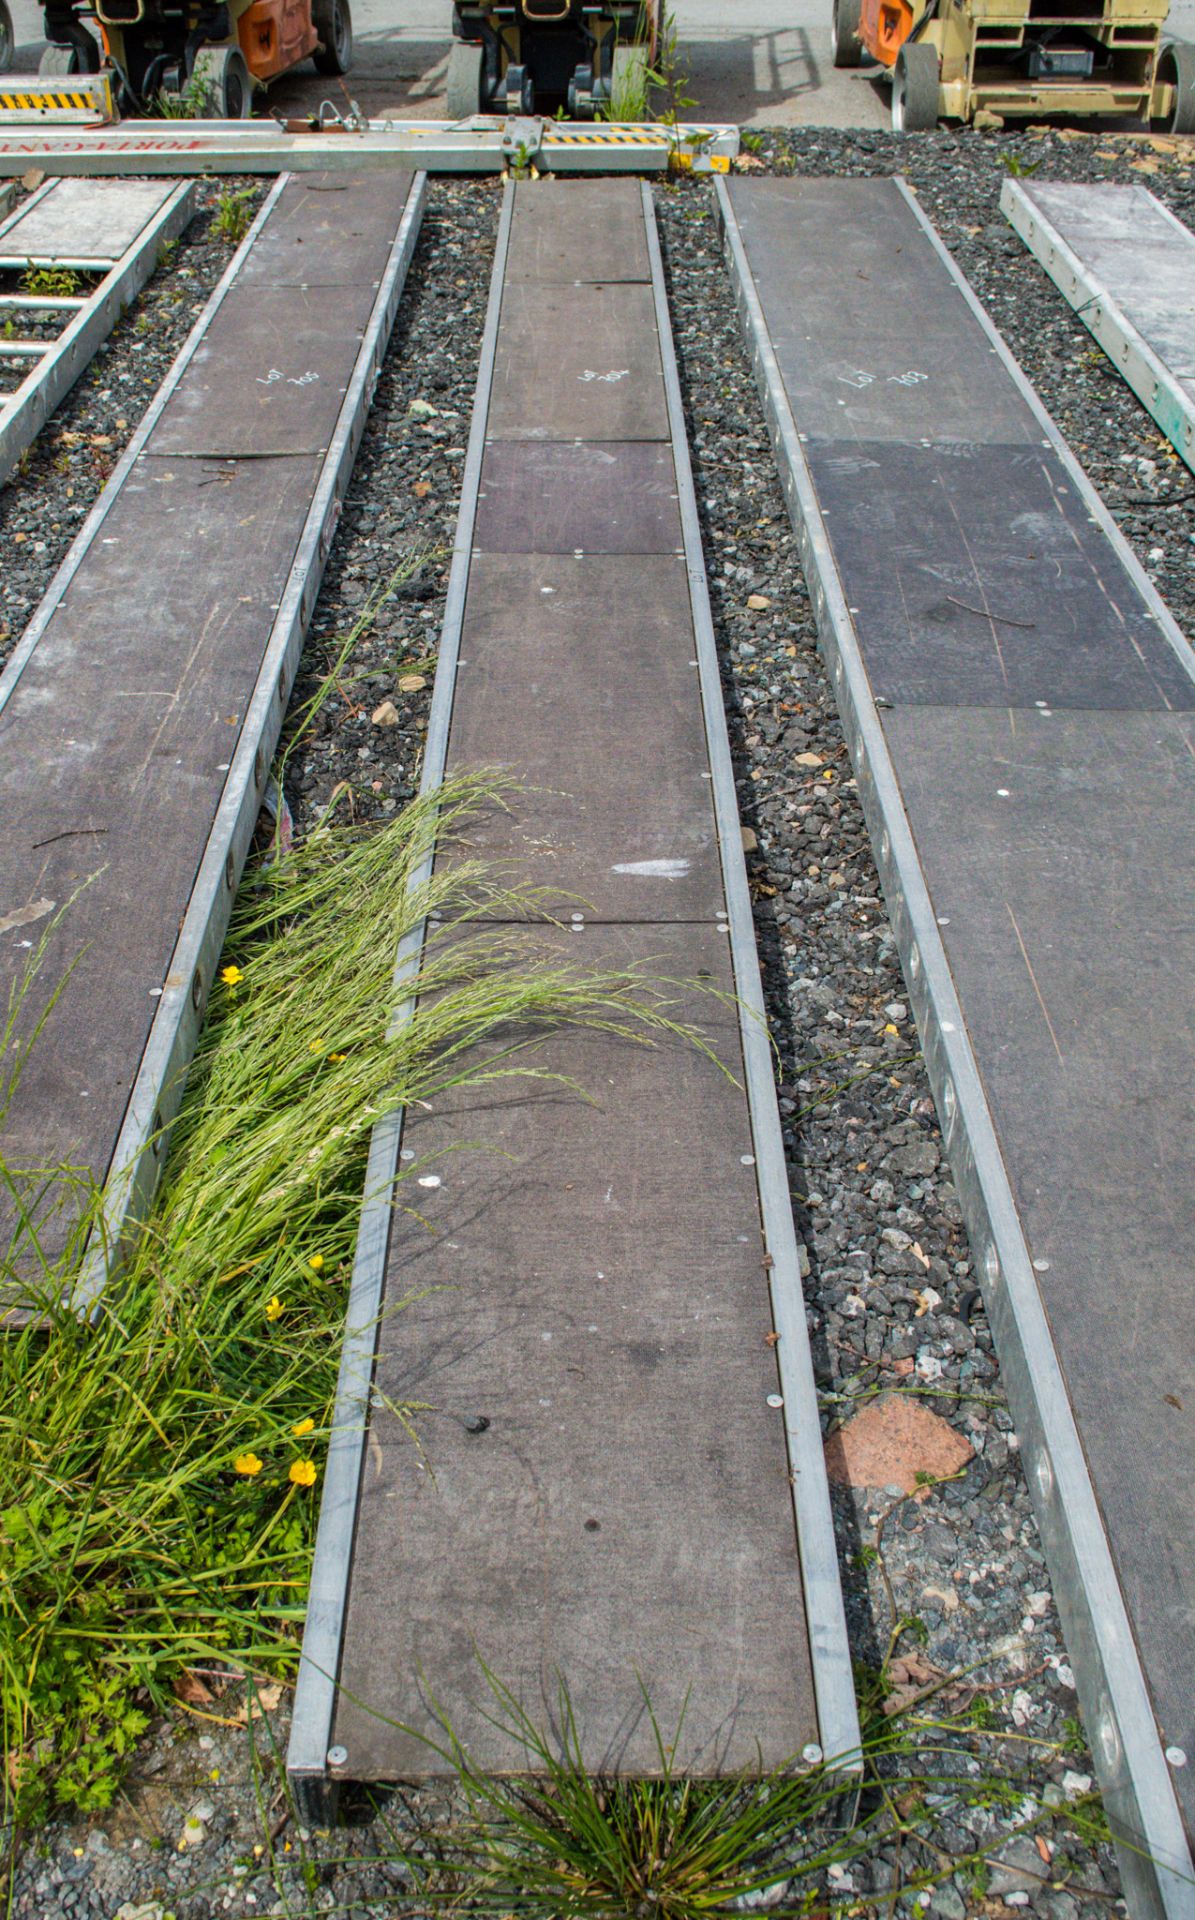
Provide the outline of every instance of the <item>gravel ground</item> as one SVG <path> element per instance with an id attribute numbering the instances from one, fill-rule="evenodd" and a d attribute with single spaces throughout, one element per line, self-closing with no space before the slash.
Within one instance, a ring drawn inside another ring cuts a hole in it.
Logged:
<path id="1" fill-rule="evenodd" d="M 928 1905 L 945 1920 L 1024 1907 L 1055 1920 L 1082 1920 L 1121 1905 L 1110 1851 L 1066 1845 L 1051 1858 L 1008 1832 L 1037 1805 L 1058 1805 L 1089 1776 L 1073 1687 L 1018 1455 L 832 697 L 817 653 L 807 595 L 729 293 L 707 187 L 690 183 L 657 193 L 744 823 L 756 840 L 750 861 L 769 1010 L 782 1062 L 781 1098 L 827 1432 L 882 1390 L 900 1389 L 944 1419 L 973 1455 L 960 1477 L 917 1500 L 836 1492 L 836 1516 L 855 1658 L 874 1674 L 897 1620 L 907 1620 L 893 1677 L 912 1692 L 938 1675 L 966 1676 L 947 1698 L 984 1706 L 995 1724 L 983 1770 L 1025 1773 L 1023 1734 L 1055 1745 L 1034 1750 L 1032 1790 L 1003 1808 L 943 1809 L 942 1849 L 1000 1854 L 984 1888 L 963 1875 L 943 1883 Z M 286 788 L 300 827 L 331 804 L 367 816 L 392 812 L 412 792 L 430 690 L 498 205 L 491 183 L 437 183 L 316 614 L 292 722 L 354 630 L 335 690 L 292 749 Z M 903 170 L 1185 627 L 1195 618 L 1195 529 L 1188 475 L 998 213 L 1005 156 L 1050 178 L 1143 179 L 1184 219 L 1195 213 L 1190 168 L 1168 151 L 1115 139 L 942 133 L 908 138 L 817 130 L 764 136 L 749 160 L 778 171 L 868 174 Z M 228 1913 L 409 1912 L 393 1870 L 373 1859 L 406 1803 L 328 1836 L 303 1836 L 289 1822 L 279 1780 L 285 1701 L 251 1742 L 233 1726 L 234 1694 L 205 1707 L 213 1721 L 162 1720 L 145 1743 L 117 1807 L 95 1824 L 56 1822 L 26 1852 L 13 1881 L 13 1920 L 83 1916 L 192 1920 Z M 0 495 L 0 537 L 30 549 L 5 576 L 0 603 L 14 633 L 28 616 L 101 477 L 57 472 L 54 439 L 78 406 L 91 434 L 122 434 L 137 417 L 124 389 L 141 379 L 146 400 L 220 264 L 197 222 L 175 265 L 141 300 L 163 299 L 187 264 L 186 314 L 168 343 L 139 341 L 133 314 L 52 425 L 20 481 Z M 898 1886 L 902 1863 L 888 1851 L 853 1866 L 833 1891 L 860 1899 Z"/>

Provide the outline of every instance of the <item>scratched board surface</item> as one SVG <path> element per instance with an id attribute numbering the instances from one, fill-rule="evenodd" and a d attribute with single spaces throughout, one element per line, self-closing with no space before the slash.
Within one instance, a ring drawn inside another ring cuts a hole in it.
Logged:
<path id="1" fill-rule="evenodd" d="M 318 245 L 330 204 L 315 175 L 286 185 L 273 211 L 289 245 L 273 249 L 283 286 L 263 286 L 259 266 L 246 286 L 232 282 L 206 347 L 192 362 L 23 667 L 0 682 L 0 1004 L 24 976 L 43 936 L 48 941 L 29 995 L 23 1034 L 60 983 L 61 990 L 4 1117 L 0 1148 L 14 1168 L 72 1166 L 103 1183 L 241 730 L 359 347 L 360 335 L 402 216 L 412 176 L 405 174 L 369 182 L 370 217 L 339 256 L 343 282 L 335 302 L 309 300 L 291 284 L 291 257 L 303 232 Z M 69 1218 L 65 1213 L 45 1229 L 49 1252 L 62 1244 Z M 7 1250 L 11 1225 L 0 1209 L 0 1250 Z"/>
<path id="2" fill-rule="evenodd" d="M 1195 1184 L 1189 1175 L 1195 1108 L 1195 683 L 1189 651 L 1178 651 L 1152 617 L 1118 553 L 1082 507 L 1020 393 L 893 183 L 735 182 L 729 189 L 842 579 L 993 1118 L 1166 1744 L 1195 1755 L 1195 1540 L 1188 1509 L 1195 1468 L 1195 1352 L 1189 1334 L 1194 1303 Z M 1195 1820 L 1195 1767 L 1173 1774 L 1189 1822 Z M 884 325 L 863 326 L 882 299 Z"/>
<path id="3" fill-rule="evenodd" d="M 540 1725 L 553 1723 L 564 1679 L 590 1764 L 633 1775 L 658 1770 L 646 1694 L 682 1767 L 704 1775 L 786 1763 L 818 1734 L 767 1273 L 694 630 L 640 192 L 631 181 L 516 191 L 513 236 L 448 746 L 449 769 L 506 764 L 525 784 L 478 824 L 470 848 L 554 894 L 559 927 L 510 926 L 515 954 L 588 969 L 632 968 L 662 993 L 673 1018 L 700 1026 L 710 1050 L 671 1034 L 647 1048 L 610 1031 L 561 1030 L 534 1062 L 558 1080 L 460 1089 L 410 1116 L 379 1325 L 374 1397 L 360 1487 L 333 1738 L 353 1779 L 396 1779 L 443 1770 L 430 1745 L 438 1699 L 480 1765 L 517 1769 L 527 1757 L 489 1721 L 479 1655 Z M 594 285 L 587 238 L 602 222 L 606 232 Z M 613 313 L 640 329 L 633 340 L 605 324 Z M 579 347 L 579 317 L 606 316 Z"/>

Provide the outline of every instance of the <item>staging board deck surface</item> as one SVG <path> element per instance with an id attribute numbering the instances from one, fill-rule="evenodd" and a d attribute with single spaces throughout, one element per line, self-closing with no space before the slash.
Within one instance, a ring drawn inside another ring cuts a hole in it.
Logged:
<path id="1" fill-rule="evenodd" d="M 1017 1217 L 998 1249 L 997 1281 L 1028 1250 L 1016 1282 L 1046 1310 L 1033 1366 L 1061 1365 L 1066 1404 L 1035 1404 L 1013 1350 L 1034 1317 L 989 1282 L 988 1301 L 1007 1374 L 1104 1785 L 1125 1824 L 1154 1814 L 1176 1861 L 1183 1847 L 1172 1791 L 1195 1816 L 1195 1767 L 1166 1769 L 1162 1747 L 1195 1753 L 1195 1539 L 1189 1523 L 1189 1489 L 1195 1476 L 1195 1355 L 1190 1336 L 1195 1203 L 1189 1148 L 1195 1114 L 1195 683 L 1190 652 L 983 326 L 897 184 L 734 182 L 723 198 L 731 258 L 805 555 L 822 601 L 822 624 L 955 1166 L 981 1264 L 996 1210 L 984 1168 L 989 1118 Z M 1052 1444 L 1062 1447 L 1072 1414 L 1086 1464 L 1091 1520 L 1105 1534 L 1140 1658 L 1125 1644 L 1117 1699 L 1088 1641 L 1115 1628 L 1111 1604 L 1073 1575 L 1069 1527 L 1086 1521 L 1057 1512 Z M 1150 1780 L 1144 1814 L 1126 1777 L 1119 1714 L 1144 1672 L 1156 1720 L 1135 1752 Z M 1190 1893 L 1123 1855 L 1144 1909 L 1189 1912 Z M 978 1072 L 975 1104 L 963 1105 L 967 1047 Z"/>
<path id="2" fill-rule="evenodd" d="M 482 472 L 475 535 L 478 551 L 512 554 L 661 554 L 682 552 L 682 532 L 671 452 L 665 443 L 610 442 L 496 441 L 487 446 Z"/>
<path id="3" fill-rule="evenodd" d="M 525 283 L 510 287 L 503 303 L 489 431 L 498 441 L 664 442 L 667 438 L 667 421 L 651 287 L 638 284 L 559 286 Z"/>
<path id="4" fill-rule="evenodd" d="M 1195 235 L 1146 188 L 1009 180 L 1002 191 L 1001 204 L 1010 221 L 1188 464 L 1195 464 Z"/>
<path id="5" fill-rule="evenodd" d="M 524 284 L 542 286 L 651 282 L 647 244 L 639 207 L 621 193 L 618 181 L 589 182 L 588 224 L 584 249 L 579 251 L 572 221 L 576 218 L 567 184 L 550 180 L 539 183 L 544 189 L 521 199 L 514 208 L 506 275 L 508 289 Z"/>
<path id="6" fill-rule="evenodd" d="M 325 306 L 322 323 L 308 317 L 301 357 L 316 377 L 282 391 L 283 433 L 270 416 L 256 437 L 268 460 L 228 458 L 254 444 L 252 425 L 220 391 L 219 368 L 200 344 L 132 462 L 120 475 L 63 591 L 54 590 L 35 643 L 11 664 L 0 684 L 0 926 L 0 999 L 21 976 L 39 939 L 58 917 L 30 1005 L 37 1008 L 73 966 L 4 1118 L 2 1150 L 12 1168 L 74 1166 L 105 1182 L 156 1020 L 171 996 L 192 1000 L 192 974 L 175 978 L 181 928 L 218 817 L 225 818 L 239 759 L 248 755 L 250 832 L 313 596 L 304 570 L 299 633 L 282 632 L 303 543 L 316 541 L 309 521 L 321 487 L 342 482 L 341 457 L 323 462 L 361 350 L 362 323 L 345 327 L 341 308 Z M 365 316 L 391 260 L 413 187 L 408 174 L 364 189 L 375 211 L 348 274 L 365 288 Z M 247 289 L 234 276 L 211 323 L 242 370 L 270 362 L 273 343 L 257 348 L 254 331 L 265 290 L 257 273 Z M 282 184 L 262 232 L 276 213 L 294 238 L 308 215 L 318 245 L 326 199 L 302 180 Z M 195 392 L 207 426 L 208 453 L 188 458 L 173 422 L 190 417 Z M 195 984 L 195 1018 L 211 982 L 210 964 Z M 226 850 L 233 882 L 248 846 Z M 65 1214 L 49 1234 L 51 1249 L 66 1234 Z M 290 439 L 305 451 L 278 451 Z M 289 286 L 274 296 L 295 303 Z"/>
<path id="7" fill-rule="evenodd" d="M 404 1123 L 397 1204 L 381 1233 L 372 1403 L 347 1499 L 328 1491 L 316 1550 L 320 1603 L 309 1623 L 294 1720 L 292 1778 L 330 1766 L 334 1777 L 382 1780 L 437 1773 L 442 1764 L 418 1736 L 434 1732 L 433 1696 L 482 1766 L 519 1770 L 527 1756 L 492 1727 L 478 1654 L 546 1731 L 557 1718 L 559 1679 L 568 1683 L 588 1764 L 630 1775 L 658 1770 L 642 1685 L 671 1736 L 688 1693 L 680 1764 L 702 1775 L 813 1758 L 824 1723 L 839 1758 L 858 1740 L 837 1579 L 810 1636 L 793 1504 L 811 1516 L 825 1491 L 811 1370 L 807 1371 L 813 1457 L 795 1476 L 790 1451 L 805 1328 L 786 1183 L 786 1240 L 765 1238 L 758 1156 L 782 1155 L 769 1062 L 764 1069 L 768 1107 L 744 1092 L 744 1017 L 731 992 L 751 990 L 727 900 L 751 930 L 737 819 L 720 861 L 704 664 L 699 675 L 694 554 L 684 547 L 670 410 L 658 442 L 566 446 L 503 440 L 488 417 L 485 355 L 474 426 L 481 496 L 457 546 L 467 572 L 445 759 L 447 771 L 505 761 L 538 789 L 484 820 L 469 844 L 521 876 L 584 896 L 584 922 L 556 929 L 509 924 L 513 951 L 588 967 L 635 966 L 674 985 L 674 1012 L 706 1030 L 717 1058 L 667 1037 L 655 1051 L 600 1033 L 553 1034 L 538 1062 L 575 1079 L 592 1101 L 565 1087 L 460 1089 Z M 598 226 L 623 239 L 628 277 L 649 253 L 638 187 L 550 189 L 552 232 L 567 193 L 576 237 Z M 342 1542 L 352 1504 L 352 1563 L 330 1652 L 321 1636 L 335 1611 L 320 1578 L 325 1537 Z M 539 189 L 513 189 L 517 314 L 537 256 L 526 237 Z M 768 1266 L 792 1270 L 797 1322 L 777 1357 Z M 649 534 L 611 474 L 646 476 L 664 510 Z M 322 1656 L 340 1678 L 323 1723 L 311 1730 L 304 1696 Z M 568 430 L 559 397 L 529 391 L 530 426 Z M 503 249 L 500 240 L 490 319 L 500 364 Z M 650 397 L 664 382 L 640 352 L 634 384 Z M 569 477 L 560 497 L 525 483 L 544 470 Z M 833 1662 L 847 1696 L 822 1718 Z M 495 511 L 495 474 L 524 476 Z M 420 1402 L 412 1431 L 389 1409 Z M 562 274 L 559 241 L 541 270 Z M 360 1432 L 360 1385 L 346 1402 Z M 827 1500 L 824 1548 L 835 1569 Z"/>
<path id="8" fill-rule="evenodd" d="M 789 1757 L 816 1736 L 781 1418 L 767 1400 L 778 1391 L 746 1105 L 739 1087 L 692 1044 L 667 1041 L 653 1050 L 591 1032 L 553 1039 L 536 1064 L 574 1078 L 588 1095 L 508 1084 L 449 1095 L 405 1133 L 417 1170 L 403 1187 L 391 1245 L 389 1302 L 422 1292 L 382 1325 L 376 1394 L 391 1406 L 426 1405 L 407 1425 L 376 1405 L 361 1490 L 350 1612 L 335 1731 L 354 1778 L 403 1778 L 441 1770 L 417 1734 L 435 1734 L 420 1677 L 492 1769 L 517 1771 L 526 1757 L 479 1721 L 488 1699 L 479 1654 L 544 1726 L 556 1717 L 558 1677 L 566 1676 L 591 1763 L 629 1774 L 657 1772 L 658 1757 L 635 1677 L 640 1675 L 669 1738 L 689 1697 L 679 1762 L 709 1775 Z M 590 926 L 581 934 L 525 928 L 517 937 L 562 964 L 641 967 L 732 991 L 727 939 L 711 921 L 702 927 Z M 734 1008 L 678 995 L 676 1014 L 700 1023 L 731 1072 L 742 1076 Z M 380 1710 L 413 1730 L 401 1735 L 375 1715 Z M 490 1422 L 483 1432 L 468 1432 L 463 1416 Z"/>
<path id="9" fill-rule="evenodd" d="M 520 880 L 570 893 L 588 920 L 710 921 L 725 905 L 691 625 L 688 578 L 682 556 L 475 554 L 461 635 L 465 669 L 454 715 L 453 751 L 463 764 L 506 768 L 522 788 L 514 805 L 490 808 L 469 827 L 467 852 L 512 867 Z M 484 688 L 484 698 L 469 699 L 466 681 Z"/>
<path id="10" fill-rule="evenodd" d="M 149 181 L 70 180 L 53 182 L 0 224 L 0 257 L 31 264 L 81 259 L 110 264 L 121 258 L 165 204 L 169 194 L 160 184 Z"/>

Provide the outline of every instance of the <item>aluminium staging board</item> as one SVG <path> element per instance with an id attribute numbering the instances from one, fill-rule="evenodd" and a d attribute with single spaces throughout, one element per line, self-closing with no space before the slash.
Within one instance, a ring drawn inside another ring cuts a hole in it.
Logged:
<path id="1" fill-rule="evenodd" d="M 1195 235 L 1146 188 L 1009 180 L 1002 189 L 1001 205 L 1008 219 L 1188 465 L 1195 468 Z"/>
<path id="2" fill-rule="evenodd" d="M 0 485 L 8 478 L 20 457 L 85 368 L 124 311 L 156 269 L 165 246 L 185 230 L 194 212 L 194 184 L 187 181 L 172 189 L 150 180 L 51 180 L 31 194 L 9 218 L 0 220 L 0 271 L 12 276 L 39 268 L 97 276 L 93 287 L 80 278 L 78 292 L 0 291 L 0 318 L 19 336 L 23 324 L 60 323 L 57 337 L 0 340 L 0 365 L 4 374 L 0 396 Z"/>
<path id="3" fill-rule="evenodd" d="M 398 174 L 387 180 L 310 176 L 278 180 L 0 677 L 0 1005 L 48 937 L 22 1030 L 63 983 L 4 1114 L 0 1147 L 12 1169 L 79 1167 L 106 1188 L 106 1246 L 113 1251 L 155 1180 L 218 959 L 236 884 L 247 854 L 308 621 L 420 223 L 426 177 Z M 12 1220 L 0 1215 L 9 1320 L 25 1317 L 20 1288 L 35 1275 L 26 1248 L 11 1255 Z M 91 1310 L 108 1278 L 104 1246 L 95 1234 L 74 1303 Z M 43 1221 L 47 1253 L 61 1250 L 72 1219 L 69 1207 Z"/>
<path id="4" fill-rule="evenodd" d="M 505 765 L 528 785 L 469 834 L 470 850 L 566 897 L 562 926 L 508 923 L 513 950 L 592 968 L 635 965 L 676 985 L 675 1012 L 702 1025 L 719 1060 L 679 1038 L 646 1048 L 597 1030 L 552 1033 L 535 1063 L 577 1083 L 466 1087 L 375 1133 L 287 1764 L 302 1807 L 325 1813 L 339 1783 L 435 1776 L 436 1702 L 482 1767 L 526 1770 L 528 1754 L 494 1727 L 481 1659 L 547 1733 L 567 1683 L 587 1764 L 631 1776 L 658 1768 L 644 1692 L 670 1740 L 688 1700 L 676 1763 L 693 1774 L 857 1759 L 859 1739 L 792 1218 L 676 369 L 650 195 L 637 182 L 508 186 L 499 236 L 434 700 L 425 787 L 465 767 Z M 391 1203 L 401 1154 L 414 1177 Z"/>
<path id="5" fill-rule="evenodd" d="M 1189 1916 L 1195 1909 L 1188 1839 L 1195 1803 L 1195 1542 L 1189 1494 L 1195 1475 L 1195 1349 L 1190 1328 L 1195 1207 L 1189 1155 L 1195 1116 L 1195 680 L 1190 649 L 903 182 L 734 181 L 718 189 L 731 269 L 901 952 L 1049 1559 L 1085 1717 L 1134 1912 Z"/>

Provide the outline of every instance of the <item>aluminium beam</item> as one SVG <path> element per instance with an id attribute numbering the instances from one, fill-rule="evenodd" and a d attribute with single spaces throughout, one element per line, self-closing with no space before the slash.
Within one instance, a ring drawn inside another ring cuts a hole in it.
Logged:
<path id="1" fill-rule="evenodd" d="M 1186 463 L 1195 469 L 1195 235 L 1144 186 L 1089 185 L 1008 179 L 1001 190 L 1001 206 L 1007 218 Z"/>
<path id="2" fill-rule="evenodd" d="M 283 171 L 412 167 L 432 172 L 485 173 L 533 165 L 542 171 L 585 173 L 690 171 L 725 172 L 739 149 L 738 127 L 710 124 L 660 125 L 479 118 L 471 122 L 377 120 L 313 127 L 267 119 L 229 122 L 127 121 L 116 127 L 81 130 L 64 128 L 0 129 L 0 176 L 21 175 L 34 166 L 54 174 L 182 175 L 203 173 L 274 174 Z"/>
<path id="3" fill-rule="evenodd" d="M 1195 1884 L 1183 1807 L 1192 1805 L 1191 1590 L 1188 1429 L 1168 1415 L 1189 1389 L 1190 1346 L 1172 1336 L 1190 1274 L 1191 977 L 1195 970 L 1189 909 L 1195 841 L 1195 667 L 1189 647 L 1065 442 L 904 182 L 738 182 L 717 189 L 730 270 L 963 1208 L 1131 1909 L 1151 1920 L 1193 1920 Z"/>

